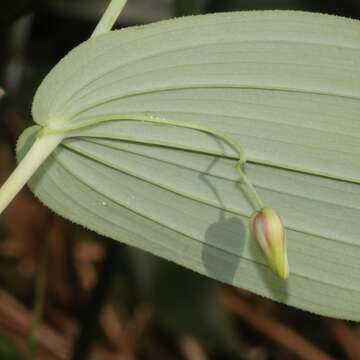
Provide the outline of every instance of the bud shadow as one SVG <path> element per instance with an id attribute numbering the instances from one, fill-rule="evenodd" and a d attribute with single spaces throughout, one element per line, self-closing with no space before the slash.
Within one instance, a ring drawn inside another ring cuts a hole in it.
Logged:
<path id="1" fill-rule="evenodd" d="M 200 173 L 199 177 L 213 193 L 218 201 L 219 205 L 219 219 L 207 228 L 205 235 L 205 243 L 202 250 L 202 261 L 205 269 L 208 276 L 230 284 L 233 282 L 236 271 L 239 265 L 245 244 L 246 234 L 247 228 L 237 215 L 230 215 L 224 210 L 225 206 L 217 190 L 206 175 L 217 162 L 218 158 L 214 158 L 204 173 Z M 224 244 L 223 238 L 226 231 L 226 243 Z M 226 245 L 229 250 L 226 250 Z"/>
<path id="2" fill-rule="evenodd" d="M 288 284 L 288 280 L 284 280 L 278 277 L 268 266 L 264 264 L 264 258 L 262 253 L 255 239 L 251 239 L 249 246 L 250 253 L 255 262 L 257 263 L 256 270 L 266 287 L 273 300 L 283 303 L 287 302 L 289 294 Z"/>
<path id="3" fill-rule="evenodd" d="M 243 223 L 240 219 L 235 217 L 225 218 L 225 214 L 222 212 L 218 221 L 210 226 L 205 233 L 205 240 L 207 246 L 203 245 L 202 256 L 202 261 L 208 275 L 212 277 L 227 283 L 233 283 L 235 274 L 241 260 L 241 255 L 243 252 L 245 244 L 246 233 L 246 229 Z M 227 252 L 222 246 L 223 256 L 219 255 L 219 242 L 221 242 L 221 237 L 224 232 L 224 228 L 228 231 L 227 240 L 232 249 Z"/>

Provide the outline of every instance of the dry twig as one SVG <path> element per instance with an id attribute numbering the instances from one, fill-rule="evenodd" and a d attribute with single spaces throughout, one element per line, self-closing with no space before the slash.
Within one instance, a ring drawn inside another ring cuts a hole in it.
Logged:
<path id="1" fill-rule="evenodd" d="M 276 320 L 263 313 L 243 299 L 232 292 L 227 290 L 224 290 L 221 297 L 223 302 L 228 309 L 244 321 L 251 325 L 257 330 L 284 348 L 298 356 L 300 359 L 309 360 L 336 360 L 312 344 L 298 333 Z"/>
<path id="2" fill-rule="evenodd" d="M 360 341 L 351 329 L 347 324 L 347 323 L 341 320 L 333 319 L 327 319 L 327 323 L 331 331 L 339 344 L 347 355 L 348 359 L 353 360 L 360 360 Z"/>
<path id="3" fill-rule="evenodd" d="M 183 336 L 179 341 L 179 346 L 183 355 L 184 355 L 185 359 L 190 360 L 207 360 L 207 357 L 204 351 L 198 342 L 193 338 L 189 336 Z"/>
<path id="4" fill-rule="evenodd" d="M 0 290 L 0 326 L 3 332 L 4 331 L 16 341 L 20 348 L 24 349 L 26 342 L 26 338 L 30 330 L 32 313 L 24 305 L 20 303 L 12 296 L 3 290 Z M 70 348 L 71 347 L 68 341 L 47 325 L 41 325 L 39 333 L 39 338 L 38 342 L 39 346 L 39 358 L 50 359 L 65 360 L 69 358 Z"/>

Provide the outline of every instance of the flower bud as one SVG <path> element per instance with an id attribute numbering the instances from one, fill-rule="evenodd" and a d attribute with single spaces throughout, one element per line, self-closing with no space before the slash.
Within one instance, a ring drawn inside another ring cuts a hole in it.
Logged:
<path id="1" fill-rule="evenodd" d="M 280 218 L 276 211 L 273 208 L 265 207 L 259 211 L 254 212 L 250 219 L 250 228 L 254 236 L 264 253 L 272 270 L 282 279 L 287 279 L 289 274 L 289 270 L 286 245 L 286 236 L 284 227 Z"/>

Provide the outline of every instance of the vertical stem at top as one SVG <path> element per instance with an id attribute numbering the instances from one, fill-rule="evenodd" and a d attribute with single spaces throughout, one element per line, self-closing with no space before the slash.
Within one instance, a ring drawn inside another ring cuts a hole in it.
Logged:
<path id="1" fill-rule="evenodd" d="M 91 37 L 95 37 L 102 34 L 109 32 L 112 28 L 116 21 L 126 4 L 127 0 L 111 0 L 111 1 L 108 7 L 97 25 L 91 36 Z"/>

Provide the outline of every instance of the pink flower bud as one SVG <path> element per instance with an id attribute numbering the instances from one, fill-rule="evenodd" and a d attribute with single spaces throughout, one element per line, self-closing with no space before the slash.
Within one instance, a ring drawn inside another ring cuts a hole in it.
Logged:
<path id="1" fill-rule="evenodd" d="M 286 245 L 286 236 L 284 227 L 280 218 L 276 211 L 273 208 L 265 207 L 259 211 L 254 212 L 250 219 L 250 228 L 254 236 L 264 253 L 272 270 L 282 279 L 287 279 L 289 275 L 289 270 Z"/>

